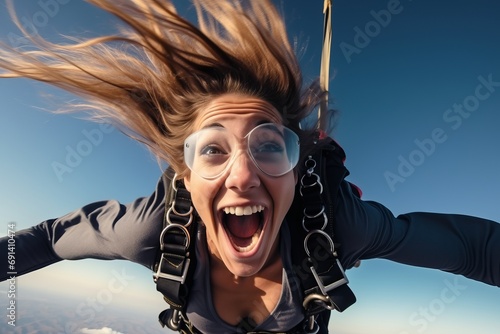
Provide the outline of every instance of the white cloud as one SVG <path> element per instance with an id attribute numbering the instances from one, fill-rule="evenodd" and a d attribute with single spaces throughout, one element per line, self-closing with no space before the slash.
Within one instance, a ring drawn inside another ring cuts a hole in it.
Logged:
<path id="1" fill-rule="evenodd" d="M 83 334 L 124 334 L 107 327 L 104 327 L 100 329 L 92 329 L 84 328 L 80 330 L 80 333 Z"/>

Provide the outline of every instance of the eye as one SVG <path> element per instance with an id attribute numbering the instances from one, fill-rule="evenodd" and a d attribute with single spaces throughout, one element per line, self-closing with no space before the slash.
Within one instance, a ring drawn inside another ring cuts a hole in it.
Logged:
<path id="1" fill-rule="evenodd" d="M 284 150 L 283 146 L 276 142 L 272 142 L 270 141 L 258 145 L 253 151 L 254 152 L 258 154 L 259 153 L 279 153 L 284 151 Z"/>
<path id="2" fill-rule="evenodd" d="M 267 141 L 256 146 L 252 148 L 252 152 L 251 153 L 254 158 L 260 163 L 271 164 L 275 164 L 283 161 L 285 154 L 286 156 L 286 151 L 283 146 L 278 143 L 274 141 Z"/>
<path id="3" fill-rule="evenodd" d="M 227 153 L 224 151 L 216 145 L 208 145 L 204 147 L 203 148 L 200 152 L 200 155 L 210 156 L 215 155 L 223 155 Z"/>

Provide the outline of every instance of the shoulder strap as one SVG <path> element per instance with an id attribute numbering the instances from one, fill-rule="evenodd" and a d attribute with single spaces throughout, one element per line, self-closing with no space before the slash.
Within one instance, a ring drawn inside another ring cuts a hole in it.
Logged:
<path id="1" fill-rule="evenodd" d="M 162 176 L 165 184 L 169 188 L 166 195 L 165 204 L 165 213 L 162 232 L 160 236 L 160 256 L 156 263 L 154 278 L 158 291 L 162 293 L 166 302 L 170 305 L 170 309 L 165 310 L 160 314 L 159 319 L 162 325 L 178 332 L 184 324 L 182 318 L 187 304 L 191 277 L 195 267 L 194 251 L 197 226 L 194 209 L 191 203 L 191 195 L 185 188 L 182 180 L 177 180 L 172 168 L 168 168 Z"/>
<path id="2" fill-rule="evenodd" d="M 309 318 L 327 310 L 335 310 L 342 312 L 357 300 L 347 284 L 348 280 L 338 258 L 337 246 L 334 241 L 335 207 L 337 200 L 339 186 L 348 173 L 343 163 L 345 159 L 345 154 L 341 147 L 331 138 L 322 140 L 318 145 L 318 149 L 305 160 L 305 170 L 299 177 L 296 189 L 296 195 L 291 208 L 287 215 L 287 221 L 290 226 L 293 244 L 302 245 L 304 247 L 294 247 L 292 254 L 295 272 L 301 281 L 304 292 L 304 307 Z M 310 326 L 315 325 L 310 320 Z M 300 221 L 297 217 L 303 217 Z"/>

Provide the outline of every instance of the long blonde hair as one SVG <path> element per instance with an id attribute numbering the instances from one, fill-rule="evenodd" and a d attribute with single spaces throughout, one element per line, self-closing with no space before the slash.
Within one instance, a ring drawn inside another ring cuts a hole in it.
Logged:
<path id="1" fill-rule="evenodd" d="M 186 171 L 183 161 L 183 141 L 192 130 L 193 121 L 206 104 L 216 96 L 226 93 L 244 93 L 267 100 L 282 113 L 284 123 L 298 133 L 307 148 L 309 133 L 300 129 L 299 124 L 320 101 L 321 92 L 316 81 L 304 90 L 298 61 L 287 35 L 283 19 L 269 0 L 192 0 L 197 13 L 198 27 L 178 15 L 172 2 L 164 0 L 87 0 L 117 17 L 124 23 L 118 34 L 83 40 L 72 37 L 66 44 L 54 44 L 38 36 L 30 36 L 27 31 L 22 31 L 32 42 L 35 48 L 29 51 L 14 48 L 4 44 L 0 45 L 0 77 L 24 77 L 48 83 L 82 97 L 86 103 L 73 106 L 73 110 L 85 108 L 92 111 L 94 117 L 112 122 L 133 138 L 146 144 L 159 159 L 167 161 L 180 175 Z M 13 4 L 8 0 L 8 8 L 19 29 L 24 29 L 16 17 Z"/>

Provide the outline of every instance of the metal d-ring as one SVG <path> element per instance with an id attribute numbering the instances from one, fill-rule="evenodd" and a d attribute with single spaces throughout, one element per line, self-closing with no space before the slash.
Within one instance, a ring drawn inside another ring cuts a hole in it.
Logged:
<path id="1" fill-rule="evenodd" d="M 301 183 L 300 192 L 301 196 L 304 196 L 303 193 L 302 189 L 306 188 L 310 188 L 315 186 L 319 186 L 319 193 L 322 194 L 323 192 L 323 186 L 320 180 L 320 176 L 319 175 L 315 173 L 312 173 L 306 176 L 311 177 L 313 177 L 313 175 L 316 179 L 316 181 L 310 184 L 305 184 L 304 181 L 306 174 L 304 174 L 301 178 Z"/>
<path id="2" fill-rule="evenodd" d="M 187 223 L 183 225 L 175 223 L 172 222 L 170 218 L 170 213 L 172 212 L 176 213 L 172 205 L 167 212 L 166 216 L 167 222 L 171 225 L 179 225 L 185 227 L 189 227 L 193 220 L 193 216 L 192 213 L 193 209 L 191 205 L 191 207 L 189 213 L 188 211 L 189 217 L 189 219 Z M 188 216 L 186 215 L 178 215 L 181 216 Z"/>
<path id="3" fill-rule="evenodd" d="M 321 215 L 322 213 L 323 217 L 323 224 L 320 230 L 324 230 L 328 223 L 328 219 L 326 214 L 323 209 L 322 211 L 318 213 L 315 217 L 308 217 L 304 216 L 302 221 L 302 225 L 303 229 L 307 232 L 308 232 L 312 231 L 306 227 L 306 218 L 315 218 Z"/>
<path id="4" fill-rule="evenodd" d="M 176 215 L 184 217 L 188 216 L 192 214 L 194 209 L 193 210 L 193 206 L 190 206 L 190 207 L 189 211 L 185 213 L 181 213 L 176 210 L 175 207 L 176 201 L 174 200 L 169 210 L 173 211 Z"/>
<path id="5" fill-rule="evenodd" d="M 335 308 L 329 296 L 316 293 L 314 293 L 306 296 L 303 303 L 303 307 L 307 310 L 307 307 L 311 301 L 316 300 L 322 302 L 325 308 L 329 310 L 334 310 Z"/>
<path id="6" fill-rule="evenodd" d="M 307 168 L 306 173 L 310 176 L 313 172 L 317 164 L 316 161 L 311 157 L 313 156 L 308 156 L 308 158 L 304 163 L 305 167 Z"/>
<path id="7" fill-rule="evenodd" d="M 178 176 L 177 172 L 176 174 L 175 172 L 171 182 L 172 186 L 172 188 L 173 188 L 176 193 L 178 189 L 176 183 Z"/>
<path id="8" fill-rule="evenodd" d="M 330 245 L 330 249 L 332 254 L 334 254 L 335 249 L 333 241 L 329 235 L 325 232 L 322 230 L 317 229 L 309 232 L 306 236 L 304 240 L 304 248 L 306 253 L 309 258 L 311 254 L 308 247 L 308 241 L 312 234 L 319 234 L 324 236 L 326 238 Z"/>
<path id="9" fill-rule="evenodd" d="M 160 238 L 160 242 L 161 250 L 163 251 L 164 246 L 163 241 L 164 236 L 167 231 L 174 228 L 178 228 L 180 230 L 184 233 L 186 237 L 184 246 L 186 250 L 189 248 L 190 244 L 190 236 L 189 232 L 186 227 L 180 224 L 175 224 L 175 223 L 166 226 L 161 233 Z"/>
<path id="10" fill-rule="evenodd" d="M 322 214 L 323 214 L 325 210 L 325 206 L 323 204 L 320 211 L 319 209 L 319 212 L 314 214 L 310 214 L 307 212 L 307 208 L 304 208 L 303 212 L 305 217 L 310 218 L 308 219 L 313 219 L 318 217 Z"/>

